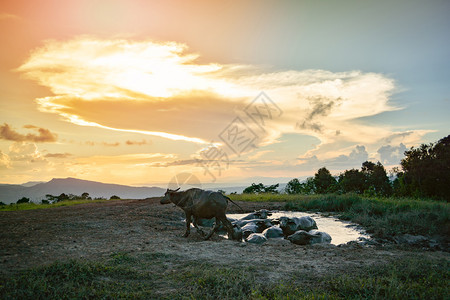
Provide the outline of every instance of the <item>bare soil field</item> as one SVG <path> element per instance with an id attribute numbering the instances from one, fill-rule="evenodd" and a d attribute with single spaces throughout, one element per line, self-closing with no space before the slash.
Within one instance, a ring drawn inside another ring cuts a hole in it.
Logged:
<path id="1" fill-rule="evenodd" d="M 161 205 L 158 198 L 142 200 L 121 200 L 102 203 L 91 203 L 65 207 L 24 211 L 0 212 L 0 277 L 7 277 L 23 269 L 50 264 L 56 261 L 81 258 L 89 260 L 96 260 L 109 257 L 114 253 L 158 253 L 173 254 L 181 260 L 171 265 L 166 266 L 167 270 L 175 268 L 180 261 L 195 262 L 203 261 L 217 266 L 250 267 L 258 268 L 261 273 L 261 280 L 274 282 L 289 278 L 290 274 L 304 274 L 304 281 L 324 275 L 349 273 L 374 264 L 385 264 L 406 257 L 448 259 L 448 253 L 438 251 L 404 250 L 393 245 L 365 246 L 354 243 L 339 246 L 329 245 L 297 246 L 287 241 L 270 241 L 262 245 L 247 244 L 228 240 L 215 234 L 210 240 L 204 241 L 193 229 L 189 237 L 183 238 L 184 229 L 183 212 L 172 205 Z M 259 209 L 282 209 L 283 203 L 274 203 L 238 202 L 248 212 Z M 227 212 L 240 212 L 231 203 Z"/>

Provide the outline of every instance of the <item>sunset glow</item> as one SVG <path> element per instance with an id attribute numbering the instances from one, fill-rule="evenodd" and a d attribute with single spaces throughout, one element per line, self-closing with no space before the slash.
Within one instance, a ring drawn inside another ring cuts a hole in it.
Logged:
<path id="1" fill-rule="evenodd" d="M 0 5 L 1 80 L 0 183 L 18 183 L 49 180 L 55 177 L 68 177 L 134 185 L 163 184 L 180 172 L 195 173 L 203 183 L 234 184 L 260 177 L 275 182 L 287 178 L 311 176 L 319 167 L 326 166 L 334 172 L 358 166 L 365 160 L 382 161 L 388 168 L 398 165 L 402 152 L 409 147 L 434 140 L 448 134 L 449 122 L 444 113 L 449 110 L 448 87 L 432 68 L 424 66 L 429 62 L 419 53 L 430 53 L 424 40 L 422 49 L 412 50 L 411 41 L 404 39 L 405 46 L 386 33 L 368 40 L 367 34 L 383 25 L 371 17 L 360 25 L 349 25 L 342 31 L 333 30 L 333 15 L 320 15 L 320 4 L 274 6 L 255 1 L 230 7 L 205 1 L 189 5 L 183 2 L 121 1 L 62 1 L 40 0 L 33 2 L 7 0 Z M 247 131 L 254 134 L 254 143 L 241 151 L 231 148 L 225 139 L 235 119 L 241 120 Z M 201 162 L 210 162 L 204 155 L 212 144 L 226 153 L 229 160 L 225 167 L 206 170 Z M 253 108 L 270 116 L 263 125 L 257 123 L 261 115 L 247 113 Z M 437 51 L 433 59 L 448 62 L 445 51 Z M 404 47 L 408 48 L 413 71 L 402 58 L 407 55 Z M 337 10 L 341 17 L 352 17 L 345 11 Z M 411 27 L 416 26 L 413 19 L 404 17 Z M 257 101 L 262 91 L 269 99 Z M 310 20 L 308 15 L 313 15 L 323 21 Z M 403 7 L 392 4 L 394 12 Z M 398 24 L 398 31 L 407 30 Z M 382 44 L 376 47 L 376 37 Z M 214 180 L 207 172 L 215 174 Z"/>

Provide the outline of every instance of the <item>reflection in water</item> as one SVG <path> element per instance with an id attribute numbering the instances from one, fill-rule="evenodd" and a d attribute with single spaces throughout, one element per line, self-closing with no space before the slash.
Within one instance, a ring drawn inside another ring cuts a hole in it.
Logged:
<path id="1" fill-rule="evenodd" d="M 272 211 L 272 215 L 268 218 L 272 219 L 276 219 L 283 216 L 290 217 L 298 217 L 309 216 L 313 218 L 316 222 L 319 230 L 328 233 L 332 238 L 331 244 L 337 245 L 346 243 L 351 241 L 355 241 L 361 238 L 370 238 L 370 236 L 361 229 L 357 228 L 357 225 L 350 222 L 340 220 L 334 217 L 324 217 L 317 213 L 296 212 L 286 211 Z M 248 213 L 243 214 L 227 214 L 227 218 L 239 219 L 248 215 Z"/>

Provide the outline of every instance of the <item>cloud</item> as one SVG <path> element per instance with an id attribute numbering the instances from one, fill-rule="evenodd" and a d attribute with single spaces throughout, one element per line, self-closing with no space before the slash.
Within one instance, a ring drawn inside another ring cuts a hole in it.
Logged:
<path id="1" fill-rule="evenodd" d="M 328 115 L 335 104 L 339 102 L 340 98 L 335 99 L 324 99 L 320 97 L 313 97 L 315 98 L 309 99 L 313 106 L 307 114 L 302 123 L 297 122 L 296 127 L 300 129 L 304 129 L 308 130 L 309 129 L 321 133 L 324 126 L 314 119 L 318 117 L 323 117 Z"/>
<path id="2" fill-rule="evenodd" d="M 264 151 L 259 151 L 254 154 L 249 156 L 248 158 L 251 160 L 259 159 L 260 158 L 265 155 L 269 153 L 273 153 L 275 151 L 273 150 L 262 150 Z"/>
<path id="3" fill-rule="evenodd" d="M 21 142 L 16 142 L 11 144 L 9 148 L 9 156 L 11 161 L 15 162 L 38 163 L 42 162 L 46 163 L 47 162 L 44 156 L 39 152 L 38 148 L 35 143 Z"/>
<path id="4" fill-rule="evenodd" d="M 416 144 L 420 141 L 422 136 L 428 133 L 435 132 L 435 130 L 408 130 L 410 131 L 398 132 L 393 132 L 390 134 L 386 136 L 381 140 L 383 144 L 396 144 L 403 143 L 412 144 Z"/>
<path id="5" fill-rule="evenodd" d="M 380 159 L 382 163 L 387 165 L 400 164 L 401 159 L 405 158 L 404 157 L 404 153 L 407 149 L 405 145 L 402 142 L 399 146 L 395 146 L 387 145 L 380 147 L 377 151 L 380 157 Z"/>
<path id="6" fill-rule="evenodd" d="M 178 160 L 166 162 L 155 162 L 147 164 L 147 166 L 152 167 L 164 167 L 162 168 L 173 166 L 183 166 L 188 165 L 197 166 L 200 164 L 199 160 L 193 159 L 187 159 L 183 160 Z"/>
<path id="7" fill-rule="evenodd" d="M 8 124 L 4 123 L 4 124 L 0 126 L 0 139 L 3 139 L 11 141 L 20 142 L 35 142 L 39 143 L 46 142 L 56 142 L 57 138 L 57 135 L 44 128 L 40 128 L 32 125 L 25 125 L 23 128 L 32 129 L 38 132 L 38 134 L 31 134 L 31 133 L 24 135 L 17 132 L 11 128 Z"/>
<path id="8" fill-rule="evenodd" d="M 151 142 L 147 142 L 146 140 L 138 141 L 127 140 L 125 143 L 127 145 L 136 145 L 140 146 L 144 145 L 151 144 Z"/>
<path id="9" fill-rule="evenodd" d="M 121 144 L 118 142 L 110 143 L 106 142 L 103 142 L 102 144 L 103 146 L 112 147 L 117 147 Z"/>
<path id="10" fill-rule="evenodd" d="M 6 168 L 7 169 L 11 168 L 11 163 L 10 159 L 8 155 L 4 153 L 0 150 L 0 169 Z"/>
<path id="11" fill-rule="evenodd" d="M 98 155 L 86 157 L 80 157 L 76 159 L 76 163 L 81 164 L 94 165 L 98 166 L 109 165 L 139 165 L 146 164 L 157 161 L 158 162 L 171 159 L 175 159 L 177 156 L 176 154 L 164 153 L 142 153 L 140 154 L 135 154 L 113 155 Z"/>
<path id="12" fill-rule="evenodd" d="M 44 156 L 46 158 L 53 158 L 62 159 L 67 158 L 73 156 L 73 154 L 67 153 L 49 153 Z"/>
<path id="13" fill-rule="evenodd" d="M 315 172 L 318 168 L 323 167 L 336 170 L 341 170 L 358 167 L 365 161 L 369 160 L 369 155 L 367 151 L 365 146 L 361 145 L 356 145 L 348 155 L 343 154 L 333 157 L 326 159 L 320 159 L 316 156 L 298 158 L 300 164 L 295 165 L 300 170 L 309 170 Z"/>
<path id="14" fill-rule="evenodd" d="M 321 143 L 307 153 L 307 157 L 316 156 L 323 160 L 332 157 L 335 153 L 326 154 L 327 148 L 342 152 L 349 147 L 362 144 L 373 150 L 383 145 L 402 142 L 406 144 L 420 141 L 421 137 L 429 131 L 419 130 L 395 133 L 389 125 L 365 122 L 364 118 L 388 111 L 401 109 L 392 105 L 389 100 L 396 89 L 395 81 L 385 75 L 358 71 L 334 72 L 323 70 L 295 70 L 281 71 L 265 69 L 259 66 L 211 63 L 199 63 L 199 54 L 189 53 L 186 45 L 174 42 L 161 42 L 149 40 L 118 39 L 102 39 L 90 36 L 82 36 L 66 41 L 47 41 L 45 45 L 32 51 L 30 56 L 17 70 L 29 78 L 50 89 L 54 95 L 37 99 L 40 111 L 57 114 L 72 123 L 82 126 L 92 126 L 109 130 L 148 135 L 206 145 L 212 142 L 220 142 L 219 134 L 237 117 L 241 117 L 258 138 L 255 142 L 256 147 L 276 143 L 283 134 L 311 135 L 319 139 Z M 262 129 L 245 115 L 244 109 L 261 91 L 265 92 L 282 111 L 282 115 L 272 119 Z"/>
<path id="15" fill-rule="evenodd" d="M 18 16 L 13 14 L 5 13 L 0 13 L 0 21 L 5 20 L 21 20 L 21 17 Z"/>
<path id="16" fill-rule="evenodd" d="M 121 143 L 119 142 L 108 142 L 102 141 L 104 142 L 85 141 L 84 144 L 90 146 L 95 146 L 99 145 L 109 147 L 117 147 L 121 145 Z M 126 145 L 131 146 L 135 145 L 139 146 L 146 145 L 150 145 L 153 143 L 150 141 L 145 140 L 137 141 L 128 140 L 123 144 Z"/>

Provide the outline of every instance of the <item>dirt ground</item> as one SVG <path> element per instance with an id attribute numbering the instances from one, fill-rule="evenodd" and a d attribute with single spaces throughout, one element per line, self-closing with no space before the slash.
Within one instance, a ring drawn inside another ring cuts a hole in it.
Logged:
<path id="1" fill-rule="evenodd" d="M 258 245 L 235 242 L 216 235 L 206 242 L 192 229 L 189 238 L 183 238 L 184 229 L 183 212 L 172 205 L 161 205 L 157 198 L 143 200 L 123 200 L 100 203 L 91 203 L 73 206 L 12 212 L 0 212 L 0 276 L 7 276 L 20 270 L 73 258 L 98 259 L 109 257 L 113 253 L 121 252 L 132 253 L 146 252 L 176 254 L 190 260 L 202 261 L 223 266 L 263 266 L 270 278 L 275 281 L 293 272 L 309 270 L 318 275 L 350 272 L 365 265 L 389 262 L 404 256 L 415 256 L 448 258 L 448 253 L 436 251 L 400 250 L 391 246 L 384 246 L 371 247 L 354 244 L 338 246 L 330 245 L 298 246 L 286 241 L 270 241 L 262 245 Z M 255 203 L 241 202 L 240 205 L 248 212 L 259 209 L 282 209 L 282 203 Z M 230 203 L 228 213 L 239 212 Z"/>

